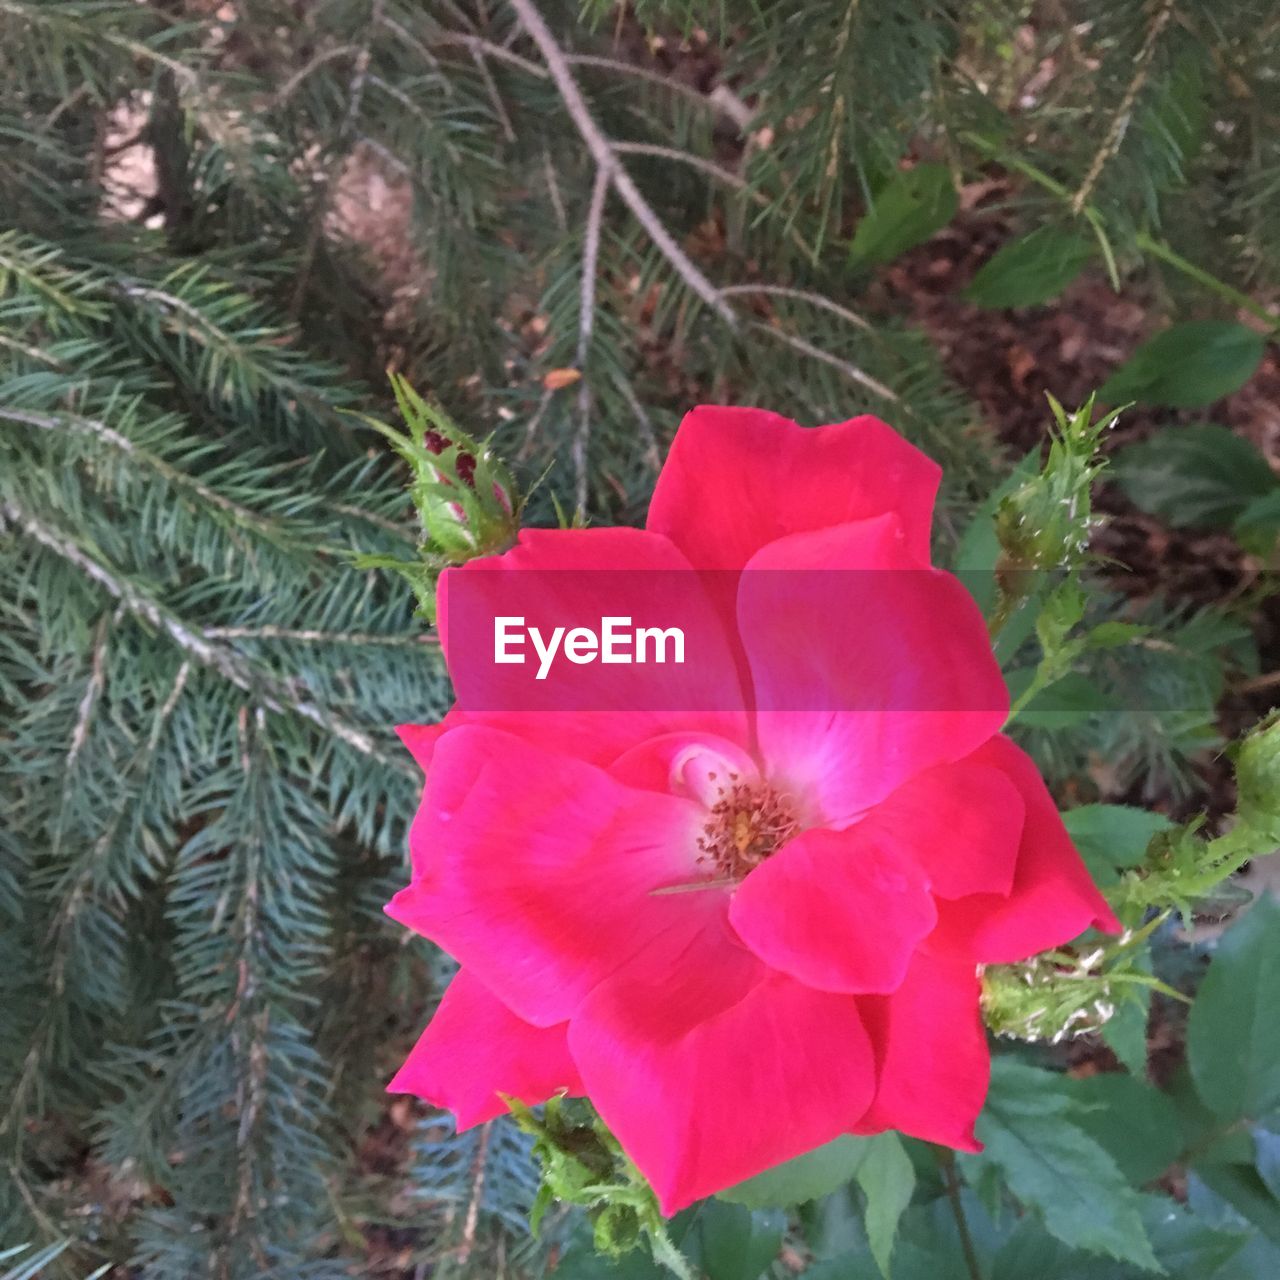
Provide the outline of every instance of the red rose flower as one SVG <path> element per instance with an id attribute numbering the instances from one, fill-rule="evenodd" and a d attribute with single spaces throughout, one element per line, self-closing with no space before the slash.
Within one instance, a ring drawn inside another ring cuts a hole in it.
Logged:
<path id="1" fill-rule="evenodd" d="M 393 917 L 448 949 L 463 966 L 392 1086 L 452 1110 L 463 1128 L 504 1112 L 503 1093 L 534 1105 L 560 1090 L 589 1097 L 670 1212 L 843 1134 L 891 1129 L 970 1151 L 990 1068 L 979 1008 L 979 966 L 1021 960 L 1115 921 L 1079 859 L 1034 764 L 1000 732 L 1009 704 L 981 615 L 959 582 L 929 565 L 930 521 L 940 468 L 871 416 L 809 430 L 762 410 L 702 407 L 684 418 L 655 491 L 646 529 L 525 531 L 512 551 L 445 576 L 491 567 L 790 571 L 800 583 L 822 580 L 797 571 L 870 570 L 865 591 L 772 590 L 787 575 L 742 573 L 732 613 L 745 692 L 738 713 L 650 711 L 452 714 L 441 724 L 400 730 L 428 777 L 410 838 L 414 880 L 387 908 Z M 867 691 L 849 710 L 805 710 L 825 688 Z"/>

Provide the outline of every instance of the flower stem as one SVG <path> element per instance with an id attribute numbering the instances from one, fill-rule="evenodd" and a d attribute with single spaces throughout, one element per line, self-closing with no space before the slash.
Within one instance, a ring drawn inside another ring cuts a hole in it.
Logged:
<path id="1" fill-rule="evenodd" d="M 969 1229 L 960 1192 L 960 1183 L 956 1170 L 954 1152 L 948 1148 L 935 1147 L 935 1155 L 941 1170 L 947 1194 L 956 1223 L 966 1267 L 971 1280 L 984 1280 Z"/>
<path id="2" fill-rule="evenodd" d="M 679 1251 L 664 1228 L 658 1227 L 651 1230 L 649 1236 L 652 1253 L 655 1260 L 674 1274 L 680 1280 L 697 1280 L 687 1259 Z"/>
<path id="3" fill-rule="evenodd" d="M 1073 212 L 1087 221 L 1099 242 L 1113 286 L 1118 290 L 1120 285 L 1117 265 L 1102 213 L 1093 205 L 1086 203 L 1076 208 L 1072 195 L 1063 184 L 1032 163 L 972 132 L 963 132 L 960 138 L 1007 167 L 1023 175 L 1053 195 L 1072 204 Z M 1163 241 L 1155 238 L 1143 230 L 1133 235 L 1133 246 L 1154 256 L 1224 299 L 1249 312 L 1266 323 L 1270 333 L 1280 329 L 1280 319 L 1251 297 L 1179 254 Z"/>
<path id="4" fill-rule="evenodd" d="M 1139 231 L 1134 238 L 1135 245 L 1163 261 L 1193 280 L 1264 321 L 1272 331 L 1280 325 L 1280 320 L 1254 299 L 1183 257 L 1165 243 L 1154 238 L 1145 232 Z"/>

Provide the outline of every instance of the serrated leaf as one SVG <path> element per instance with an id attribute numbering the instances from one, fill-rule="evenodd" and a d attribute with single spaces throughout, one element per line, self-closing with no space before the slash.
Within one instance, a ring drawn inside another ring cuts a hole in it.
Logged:
<path id="1" fill-rule="evenodd" d="M 1244 326 L 1226 321 L 1193 321 L 1175 325 L 1145 342 L 1111 376 L 1098 391 L 1100 401 L 1117 406 L 1131 401 L 1177 408 L 1194 408 L 1208 405 L 1239 389 L 1254 374 L 1265 352 L 1265 337 Z"/>
<path id="2" fill-rule="evenodd" d="M 1135 997 L 1120 1004 L 1115 1013 L 1102 1027 L 1104 1041 L 1123 1065 L 1134 1075 L 1141 1077 L 1146 1071 L 1148 1059 L 1147 1029 L 1150 1011 L 1150 990 L 1142 987 Z"/>
<path id="3" fill-rule="evenodd" d="M 913 246 L 924 241 L 952 219 L 959 205 L 949 169 L 944 165 L 925 163 L 908 170 L 898 170 L 878 192 L 872 205 L 859 222 L 850 247 L 849 260 L 854 265 L 869 266 L 890 261 Z"/>
<path id="4" fill-rule="evenodd" d="M 1045 226 L 1002 247 L 976 274 L 964 295 L 968 301 L 983 307 L 1012 308 L 1040 305 L 1061 293 L 1080 273 L 1096 252 L 1096 241 L 1077 231 Z"/>
<path id="5" fill-rule="evenodd" d="M 1018 714 L 1018 723 L 1028 727 L 1059 731 L 1077 726 L 1096 714 L 1116 709 L 1114 702 L 1098 684 L 1080 672 L 1069 672 L 1040 691 Z M 1021 673 L 1010 673 L 1009 683 L 1012 692 L 1015 687 L 1014 676 Z"/>
<path id="6" fill-rule="evenodd" d="M 1095 880 L 1102 884 L 1117 880 L 1116 870 L 1135 867 L 1141 863 L 1149 842 L 1155 834 L 1172 828 L 1173 824 L 1161 814 L 1133 806 L 1104 804 L 1089 804 L 1063 812 L 1062 818 L 1073 841 Z"/>
<path id="7" fill-rule="evenodd" d="M 1218 1275 L 1218 1270 L 1240 1251 L 1246 1239 L 1239 1234 L 1219 1230 L 1201 1220 L 1167 1197 L 1152 1195 L 1145 1197 L 1144 1218 L 1158 1258 L 1173 1280 L 1205 1280 Z"/>
<path id="8" fill-rule="evenodd" d="M 1127 1179 L 1137 1187 L 1155 1180 L 1178 1158 L 1182 1148 L 1177 1109 L 1169 1098 L 1158 1089 L 1126 1073 L 1105 1073 L 1066 1082 L 1070 1093 L 1079 1106 L 1074 1120 L 1108 1152 Z"/>
<path id="9" fill-rule="evenodd" d="M 1073 1264 L 1080 1258 L 1045 1231 L 1043 1225 L 1033 1217 L 1026 1217 L 1016 1226 L 1008 1239 L 1002 1243 L 991 1264 L 990 1280 L 1027 1280 L 1030 1276 L 1040 1280 L 1054 1280 L 1074 1270 Z"/>
<path id="10" fill-rule="evenodd" d="M 1072 1101 L 1055 1075 L 1002 1058 L 994 1059 L 991 1092 L 977 1124 L 977 1135 L 986 1147 L 981 1157 L 964 1157 L 965 1168 L 983 1164 L 998 1166 L 1012 1194 L 1041 1217 L 1048 1231 L 1068 1246 L 1105 1254 L 1148 1271 L 1160 1270 L 1140 1215 L 1141 1200 L 1105 1149 L 1074 1121 Z"/>
<path id="11" fill-rule="evenodd" d="M 856 1181 L 866 1197 L 865 1223 L 869 1245 L 876 1262 L 885 1278 L 890 1276 L 890 1262 L 899 1220 L 912 1199 L 916 1181 L 914 1168 L 897 1133 L 887 1132 L 868 1139 L 867 1152 L 856 1173 Z"/>
<path id="12" fill-rule="evenodd" d="M 1280 482 L 1256 447 L 1222 425 L 1208 423 L 1168 428 L 1117 453 L 1109 473 L 1138 507 L 1179 527 L 1227 527 L 1242 517 L 1256 500 L 1280 494 Z M 1274 513 L 1280 529 L 1280 505 Z"/>
<path id="13" fill-rule="evenodd" d="M 718 1198 L 753 1209 L 789 1207 L 827 1195 L 852 1179 L 870 1150 L 871 1139 L 843 1136 L 719 1193 Z"/>
<path id="14" fill-rule="evenodd" d="M 1199 1096 L 1218 1117 L 1229 1120 L 1245 1117 L 1262 1118 L 1280 1106 L 1280 905 L 1265 895 L 1223 937 L 1195 1000 L 1189 1019 L 1187 1052 L 1190 1068 Z"/>

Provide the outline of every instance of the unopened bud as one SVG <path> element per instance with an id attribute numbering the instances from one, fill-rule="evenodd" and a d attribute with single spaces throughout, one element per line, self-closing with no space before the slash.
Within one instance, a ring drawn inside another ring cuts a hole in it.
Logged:
<path id="1" fill-rule="evenodd" d="M 1239 819 L 1241 823 L 1280 844 L 1280 711 L 1273 711 L 1251 732 L 1246 736 L 1240 746 L 1236 762 Z"/>

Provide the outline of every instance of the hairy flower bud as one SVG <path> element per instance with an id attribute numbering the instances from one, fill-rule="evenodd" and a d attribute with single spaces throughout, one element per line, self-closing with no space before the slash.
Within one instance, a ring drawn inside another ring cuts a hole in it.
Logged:
<path id="1" fill-rule="evenodd" d="M 386 436 L 411 469 L 410 493 L 420 520 L 419 561 L 405 562 L 378 557 L 362 557 L 362 565 L 397 569 L 411 579 L 423 613 L 433 618 L 436 581 L 443 569 L 483 556 L 503 553 L 514 544 L 519 528 L 521 500 L 512 476 L 485 443 L 471 438 L 438 407 L 428 404 L 401 375 L 391 374 L 391 381 L 408 435 L 369 418 L 369 424 Z"/>
<path id="2" fill-rule="evenodd" d="M 1241 743 L 1236 764 L 1239 822 L 1280 843 L 1280 712 L 1272 712 Z"/>

